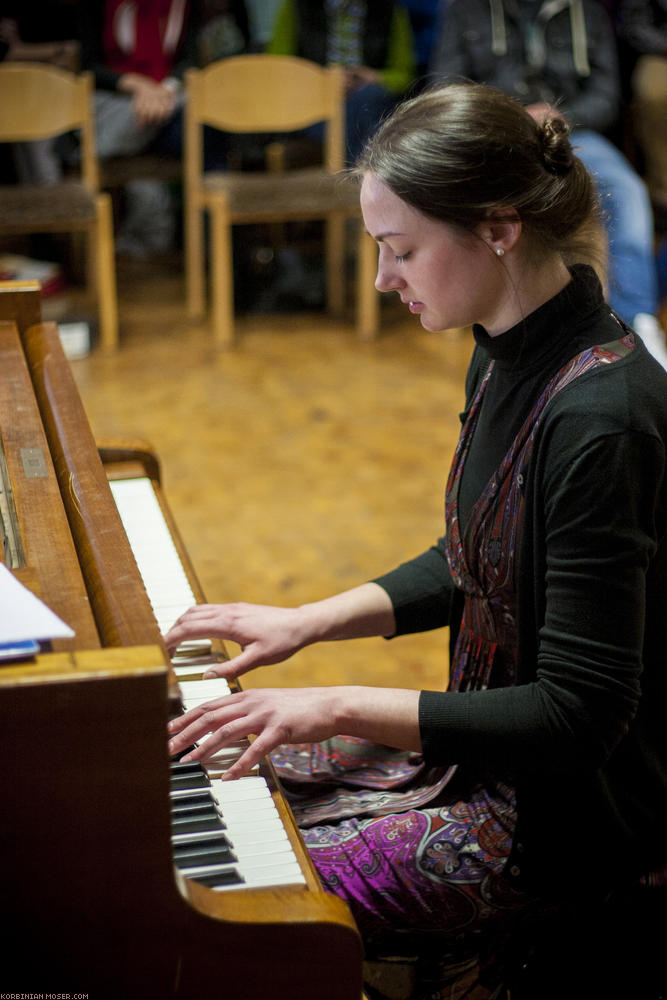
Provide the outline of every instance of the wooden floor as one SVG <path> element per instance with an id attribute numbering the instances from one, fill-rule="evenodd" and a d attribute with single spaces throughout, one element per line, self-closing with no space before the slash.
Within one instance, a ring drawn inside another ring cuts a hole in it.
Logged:
<path id="1" fill-rule="evenodd" d="M 444 483 L 457 435 L 464 373 L 472 346 L 471 333 L 429 334 L 396 302 L 385 303 L 381 338 L 367 345 L 357 341 L 352 322 L 337 322 L 320 313 L 240 317 L 238 346 L 231 352 L 215 355 L 208 323 L 192 323 L 186 316 L 181 268 L 176 264 L 118 264 L 121 349 L 114 358 L 95 353 L 71 363 L 95 435 L 147 438 L 161 458 L 166 493 L 207 596 L 212 603 L 238 599 L 289 606 L 319 598 L 360 583 L 423 551 L 442 532 Z M 441 686 L 447 673 L 446 635 L 443 631 L 389 642 L 381 639 L 324 645 L 305 650 L 283 665 L 264 668 L 245 678 L 244 686 L 363 683 L 421 688 Z"/>

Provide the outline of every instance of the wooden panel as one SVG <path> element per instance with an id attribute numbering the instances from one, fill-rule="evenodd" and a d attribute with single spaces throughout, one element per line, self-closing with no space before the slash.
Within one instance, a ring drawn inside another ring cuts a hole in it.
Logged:
<path id="1" fill-rule="evenodd" d="M 66 358 L 63 354 L 55 323 L 33 325 L 24 335 L 24 346 L 71 529 L 103 644 L 107 646 L 152 644 L 163 645 L 139 572 L 113 500 L 92 434 Z"/>
<path id="2" fill-rule="evenodd" d="M 0 320 L 15 321 L 20 334 L 32 325 L 41 321 L 41 294 L 39 282 L 33 281 L 6 281 L 0 283 Z"/>
<path id="3" fill-rule="evenodd" d="M 0 430 L 12 488 L 26 563 L 36 574 L 39 597 L 76 631 L 75 640 L 58 640 L 54 648 L 91 647 L 99 645 L 98 635 L 62 501 L 58 484 L 16 326 L 7 322 L 0 322 Z"/>

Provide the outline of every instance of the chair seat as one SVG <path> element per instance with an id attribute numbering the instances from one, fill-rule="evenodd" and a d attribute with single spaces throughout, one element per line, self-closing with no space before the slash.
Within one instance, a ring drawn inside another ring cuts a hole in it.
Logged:
<path id="1" fill-rule="evenodd" d="M 353 215 L 359 215 L 359 184 L 355 179 L 343 174 L 334 174 L 319 167 L 313 167 L 276 174 L 244 172 L 211 172 L 204 175 L 203 186 L 206 193 L 222 193 L 226 196 L 233 219 L 252 221 L 278 221 L 287 216 L 291 219 L 319 218 L 337 209 Z"/>
<path id="2" fill-rule="evenodd" d="M 95 196 L 80 182 L 66 181 L 62 183 L 50 185 L 0 185 L 0 230 L 6 233 L 38 232 L 42 229 L 55 229 L 60 225 L 69 230 L 80 222 L 83 226 L 96 218 Z"/>

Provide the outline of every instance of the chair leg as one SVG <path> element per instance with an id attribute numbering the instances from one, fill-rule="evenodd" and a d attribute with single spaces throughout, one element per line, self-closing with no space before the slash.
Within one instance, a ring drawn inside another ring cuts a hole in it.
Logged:
<path id="1" fill-rule="evenodd" d="M 343 312 L 345 303 L 345 258 L 344 251 L 345 219 L 343 215 L 337 212 L 327 218 L 325 228 L 326 291 L 328 312 L 338 316 Z"/>
<path id="2" fill-rule="evenodd" d="M 359 238 L 357 267 L 358 271 L 357 280 L 357 331 L 360 340 L 367 341 L 375 339 L 379 330 L 379 296 L 375 288 L 375 282 L 377 267 L 377 253 L 375 241 L 361 226 Z"/>
<path id="3" fill-rule="evenodd" d="M 102 349 L 110 354 L 118 349 L 118 319 L 112 209 L 110 196 L 105 192 L 96 196 L 97 210 L 97 221 L 95 259 L 96 263 L 100 321 L 100 337 Z"/>
<path id="4" fill-rule="evenodd" d="M 201 317 L 205 311 L 205 284 L 203 212 L 198 198 L 192 195 L 186 195 L 185 216 L 184 220 L 185 266 L 187 302 L 188 314 L 192 317 Z"/>
<path id="5" fill-rule="evenodd" d="M 211 241 L 212 245 L 211 262 L 211 284 L 214 340 L 217 347 L 224 349 L 233 346 L 234 336 L 233 263 L 231 223 L 227 200 L 223 194 L 214 194 L 209 196 L 207 203 L 211 221 Z"/>

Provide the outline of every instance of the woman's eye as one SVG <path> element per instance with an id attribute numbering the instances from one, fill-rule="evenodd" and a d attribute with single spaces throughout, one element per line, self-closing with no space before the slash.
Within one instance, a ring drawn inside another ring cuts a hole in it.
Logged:
<path id="1" fill-rule="evenodd" d="M 394 260 L 398 263 L 402 263 L 411 255 L 408 253 L 401 255 L 396 255 Z"/>

